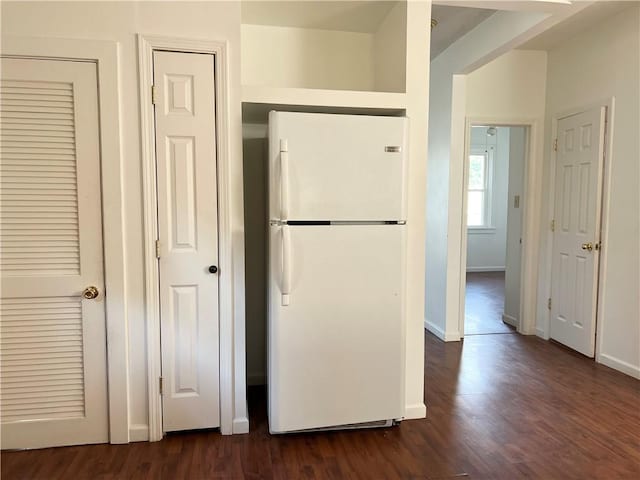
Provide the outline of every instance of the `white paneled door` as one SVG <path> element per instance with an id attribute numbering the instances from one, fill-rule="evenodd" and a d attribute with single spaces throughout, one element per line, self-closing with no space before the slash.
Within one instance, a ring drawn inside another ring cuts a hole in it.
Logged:
<path id="1" fill-rule="evenodd" d="M 83 62 L 4 58 L 1 65 L 0 100 L 1 153 L 0 162 L 0 251 L 2 275 L 0 316 L 1 420 L 3 449 L 41 447 L 108 442 L 106 354 L 98 110 L 96 64 Z"/>
<path id="2" fill-rule="evenodd" d="M 599 252 L 603 162 L 604 158 L 605 107 L 598 107 L 581 113 L 560 119 L 558 123 L 558 144 L 557 148 L 553 247 L 550 337 L 592 358 L 595 352 L 595 336 L 598 262 Z"/>
<path id="3" fill-rule="evenodd" d="M 154 69 L 157 169 L 160 289 L 163 404 L 163 430 L 170 431 L 219 427 L 219 386 L 218 277 L 217 267 L 218 251 L 214 61 L 213 55 L 172 52 L 154 52 Z"/>

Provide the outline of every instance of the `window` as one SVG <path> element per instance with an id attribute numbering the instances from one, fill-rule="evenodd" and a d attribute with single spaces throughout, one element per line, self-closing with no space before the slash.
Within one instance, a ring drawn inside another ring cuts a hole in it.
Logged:
<path id="1" fill-rule="evenodd" d="M 492 150 L 472 149 L 472 153 L 469 156 L 469 165 L 467 213 L 467 226 L 481 228 L 490 226 L 490 178 L 492 155 Z"/>

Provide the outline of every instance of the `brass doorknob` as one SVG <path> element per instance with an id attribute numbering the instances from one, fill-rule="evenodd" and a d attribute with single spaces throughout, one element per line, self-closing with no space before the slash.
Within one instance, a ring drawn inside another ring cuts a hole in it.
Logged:
<path id="1" fill-rule="evenodd" d="M 85 299 L 95 299 L 99 294 L 99 290 L 94 286 L 90 286 L 86 288 L 83 290 L 82 295 Z"/>
<path id="2" fill-rule="evenodd" d="M 591 252 L 593 249 L 593 245 L 590 241 L 589 243 L 583 243 L 582 245 L 582 249 Z"/>

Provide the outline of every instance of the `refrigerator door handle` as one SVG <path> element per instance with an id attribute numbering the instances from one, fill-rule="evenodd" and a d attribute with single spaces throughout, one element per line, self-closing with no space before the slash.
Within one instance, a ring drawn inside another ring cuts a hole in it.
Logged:
<path id="1" fill-rule="evenodd" d="M 291 278 L 291 269 L 290 246 L 290 227 L 285 224 L 282 228 L 282 296 L 281 300 L 282 306 L 288 306 L 290 302 Z"/>
<path id="2" fill-rule="evenodd" d="M 281 219 L 285 220 L 288 219 L 289 174 L 289 169 L 288 144 L 287 140 L 280 140 L 280 172 L 281 176 L 280 180 L 281 210 Z"/>

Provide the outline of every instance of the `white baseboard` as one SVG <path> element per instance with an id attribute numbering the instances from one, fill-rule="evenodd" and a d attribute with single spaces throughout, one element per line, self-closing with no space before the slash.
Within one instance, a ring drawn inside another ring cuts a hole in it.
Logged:
<path id="1" fill-rule="evenodd" d="M 142 424 L 132 424 L 129 429 L 129 438 L 130 442 L 136 442 L 149 441 L 149 430 L 148 425 Z"/>
<path id="2" fill-rule="evenodd" d="M 439 327 L 426 319 L 424 321 L 424 327 L 429 331 L 435 335 L 440 339 L 446 342 L 454 341 L 458 341 L 462 338 L 459 332 L 445 332 Z"/>
<path id="3" fill-rule="evenodd" d="M 606 354 L 599 354 L 597 361 L 602 364 L 638 379 L 640 379 L 640 367 L 618 359 Z"/>
<path id="4" fill-rule="evenodd" d="M 518 324 L 519 324 L 518 320 L 514 317 L 503 313 L 502 316 L 502 320 L 503 322 L 516 328 L 518 328 Z"/>
<path id="5" fill-rule="evenodd" d="M 537 328 L 536 327 L 535 333 L 537 336 L 547 340 L 549 339 L 549 337 L 544 330 L 545 329 Z"/>
<path id="6" fill-rule="evenodd" d="M 426 329 L 435 335 L 442 340 L 445 341 L 445 332 L 439 327 L 426 319 L 424 321 L 424 325 L 425 329 Z"/>
<path id="7" fill-rule="evenodd" d="M 481 272 L 503 272 L 507 269 L 506 268 L 505 266 L 484 266 L 480 267 L 468 267 L 466 268 L 466 272 L 470 273 Z"/>
<path id="8" fill-rule="evenodd" d="M 233 420 L 232 427 L 232 434 L 245 434 L 249 432 L 249 421 L 247 417 L 240 417 L 242 418 L 237 418 Z"/>
<path id="9" fill-rule="evenodd" d="M 247 386 L 259 386 L 266 385 L 266 375 L 263 373 L 249 373 L 247 376 Z"/>
<path id="10" fill-rule="evenodd" d="M 426 418 L 426 407 L 424 403 L 418 403 L 420 404 L 408 405 L 405 406 L 405 413 L 404 418 L 405 420 Z"/>

